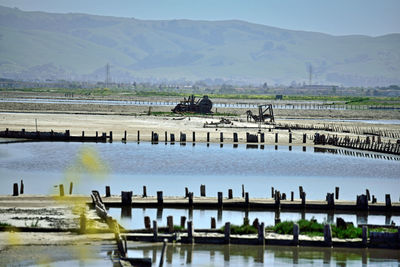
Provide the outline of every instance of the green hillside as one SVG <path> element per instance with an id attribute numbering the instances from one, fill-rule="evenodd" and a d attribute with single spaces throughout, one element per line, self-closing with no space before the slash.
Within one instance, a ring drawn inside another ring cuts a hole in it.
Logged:
<path id="1" fill-rule="evenodd" d="M 105 66 L 108 61 L 111 65 L 111 75 L 114 81 L 136 81 L 156 79 L 179 80 L 221 79 L 237 81 L 259 83 L 266 81 L 270 84 L 279 83 L 308 82 L 307 66 L 311 64 L 313 69 L 313 82 L 350 85 L 383 85 L 400 83 L 400 34 L 393 34 L 379 37 L 357 36 L 334 36 L 318 33 L 295 31 L 281 29 L 239 21 L 198 21 L 182 20 L 160 21 L 147 21 L 125 18 L 106 17 L 80 14 L 54 14 L 38 12 L 25 12 L 15 9 L 0 7 L 0 76 L 7 78 L 38 79 L 67 79 L 104 80 Z"/>

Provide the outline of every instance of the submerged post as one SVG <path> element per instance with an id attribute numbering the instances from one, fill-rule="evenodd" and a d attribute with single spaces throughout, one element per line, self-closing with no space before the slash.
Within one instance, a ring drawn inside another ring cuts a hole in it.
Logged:
<path id="1" fill-rule="evenodd" d="M 210 132 L 207 132 L 207 143 L 210 142 Z"/>
<path id="2" fill-rule="evenodd" d="M 275 143 L 278 143 L 278 133 L 275 133 Z"/>
<path id="3" fill-rule="evenodd" d="M 138 129 L 137 134 L 137 142 L 141 141 L 140 140 L 140 132 Z"/>
<path id="4" fill-rule="evenodd" d="M 220 132 L 220 141 L 222 144 L 224 140 L 223 136 L 223 132 Z"/>

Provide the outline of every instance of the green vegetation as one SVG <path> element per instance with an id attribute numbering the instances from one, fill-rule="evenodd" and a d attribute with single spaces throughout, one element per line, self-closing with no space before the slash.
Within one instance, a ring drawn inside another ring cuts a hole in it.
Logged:
<path id="1" fill-rule="evenodd" d="M 232 223 L 231 228 L 231 234 L 241 235 L 248 234 L 256 234 L 258 231 L 255 227 L 251 225 L 245 224 L 239 226 L 237 225 L 233 225 Z M 222 233 L 223 231 L 224 233 L 225 227 L 224 225 L 221 229 Z"/>
<path id="2" fill-rule="evenodd" d="M 36 219 L 36 221 L 33 221 L 29 224 L 31 225 L 27 225 L 25 222 L 25 226 L 27 227 L 34 228 L 38 228 L 40 226 L 39 223 L 39 219 Z"/>
<path id="3" fill-rule="evenodd" d="M 11 227 L 12 225 L 7 223 L 1 222 L 0 223 L 0 227 Z"/>

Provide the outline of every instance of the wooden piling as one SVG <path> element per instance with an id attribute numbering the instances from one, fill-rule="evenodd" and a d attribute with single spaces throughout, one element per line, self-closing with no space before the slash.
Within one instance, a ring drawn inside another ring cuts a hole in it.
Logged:
<path id="1" fill-rule="evenodd" d="M 249 206 L 249 194 L 247 191 L 245 194 L 245 205 L 248 206 Z"/>
<path id="2" fill-rule="evenodd" d="M 265 135 L 266 134 L 262 133 L 260 135 L 260 142 L 263 143 L 265 142 Z"/>
<path id="3" fill-rule="evenodd" d="M 303 190 L 303 187 L 301 186 L 299 186 L 299 194 L 300 198 L 301 198 Z"/>
<path id="4" fill-rule="evenodd" d="M 109 141 L 112 142 L 113 142 L 113 133 L 111 130 L 109 136 Z"/>
<path id="5" fill-rule="evenodd" d="M 84 234 L 86 231 L 86 217 L 83 211 L 80 216 L 80 228 L 79 232 L 82 234 Z"/>
<path id="6" fill-rule="evenodd" d="M 306 193 L 303 191 L 301 196 L 302 206 L 304 208 L 305 208 L 306 202 Z"/>
<path id="7" fill-rule="evenodd" d="M 64 195 L 64 186 L 65 185 L 61 184 L 59 186 L 59 193 L 60 197 L 63 197 Z"/>
<path id="8" fill-rule="evenodd" d="M 158 237 L 158 230 L 157 221 L 155 220 L 153 220 L 153 239 L 156 241 Z"/>
<path id="9" fill-rule="evenodd" d="M 368 202 L 367 195 L 357 195 L 356 205 L 358 210 L 366 210 L 364 211 L 368 210 Z"/>
<path id="10" fill-rule="evenodd" d="M 223 205 L 223 193 L 222 192 L 218 192 L 218 207 L 222 207 Z"/>
<path id="11" fill-rule="evenodd" d="M 180 135 L 180 141 L 181 143 L 185 143 L 186 141 L 186 134 L 181 132 Z"/>
<path id="12" fill-rule="evenodd" d="M 141 141 L 140 140 L 140 132 L 138 129 L 137 134 L 137 142 Z"/>
<path id="13" fill-rule="evenodd" d="M 271 187 L 271 198 L 275 198 L 275 194 L 274 187 Z"/>
<path id="14" fill-rule="evenodd" d="M 216 221 L 215 217 L 211 217 L 211 229 L 216 229 Z"/>
<path id="15" fill-rule="evenodd" d="M 242 184 L 242 198 L 244 198 L 245 193 L 244 184 Z"/>
<path id="16" fill-rule="evenodd" d="M 224 140 L 223 136 L 223 132 L 220 132 L 220 141 L 222 144 Z"/>
<path id="17" fill-rule="evenodd" d="M 185 198 L 189 196 L 189 191 L 187 187 L 185 187 Z"/>
<path id="18" fill-rule="evenodd" d="M 184 228 L 185 226 L 186 221 L 186 217 L 185 216 L 181 216 L 180 220 L 180 224 L 181 228 Z"/>
<path id="19" fill-rule="evenodd" d="M 265 229 L 264 222 L 260 224 L 259 223 L 257 230 L 258 228 L 258 243 L 259 245 L 263 245 L 264 247 L 265 243 Z"/>
<path id="20" fill-rule="evenodd" d="M 126 143 L 127 139 L 127 132 L 125 129 L 124 134 L 123 142 L 124 140 Z"/>
<path id="21" fill-rule="evenodd" d="M 291 191 L 291 201 L 294 201 L 294 193 L 295 192 Z"/>
<path id="22" fill-rule="evenodd" d="M 188 195 L 188 201 L 190 209 L 192 206 L 193 208 L 193 192 L 189 192 Z"/>
<path id="23" fill-rule="evenodd" d="M 330 224 L 325 224 L 324 227 L 324 241 L 326 246 L 331 247 L 332 245 L 332 233 Z"/>
<path id="24" fill-rule="evenodd" d="M 149 216 L 145 216 L 144 219 L 145 230 L 146 229 L 150 229 L 151 226 L 150 221 L 150 217 Z"/>
<path id="25" fill-rule="evenodd" d="M 391 203 L 391 199 L 390 194 L 385 194 L 385 205 L 387 209 L 390 209 L 392 205 Z"/>
<path id="26" fill-rule="evenodd" d="M 366 189 L 366 194 L 368 202 L 369 201 L 371 200 L 370 195 L 369 189 Z"/>
<path id="27" fill-rule="evenodd" d="M 228 199 L 233 199 L 233 193 L 232 189 L 228 189 Z"/>
<path id="28" fill-rule="evenodd" d="M 132 191 L 121 191 L 121 202 L 122 206 L 131 206 L 132 204 Z"/>
<path id="29" fill-rule="evenodd" d="M 362 228 L 362 243 L 364 247 L 367 247 L 368 237 L 368 227 L 365 225 L 363 225 Z"/>
<path id="30" fill-rule="evenodd" d="M 160 206 L 164 205 L 163 204 L 163 191 L 157 191 L 157 204 Z"/>
<path id="31" fill-rule="evenodd" d="M 165 131 L 165 135 L 164 140 L 165 138 L 165 143 L 169 142 L 168 141 L 167 135 L 168 137 L 167 131 Z"/>
<path id="32" fill-rule="evenodd" d="M 192 142 L 195 143 L 196 141 L 196 133 L 194 132 L 192 132 Z"/>
<path id="33" fill-rule="evenodd" d="M 19 195 L 18 184 L 19 183 L 14 183 L 13 186 L 13 196 L 18 196 Z"/>
<path id="34" fill-rule="evenodd" d="M 143 192 L 142 197 L 144 197 L 142 198 L 147 197 L 147 190 L 146 186 L 143 186 Z"/>
<path id="35" fill-rule="evenodd" d="M 307 134 L 304 133 L 303 136 L 303 143 L 306 143 L 307 138 Z"/>
<path id="36" fill-rule="evenodd" d="M 275 133 L 275 143 L 278 143 L 278 133 Z"/>
<path id="37" fill-rule="evenodd" d="M 206 189 L 205 185 L 201 185 L 200 188 L 200 196 L 202 197 L 206 197 Z"/>
<path id="38" fill-rule="evenodd" d="M 226 222 L 225 225 L 224 234 L 225 244 L 230 244 L 230 234 L 231 226 L 230 222 Z"/>
<path id="39" fill-rule="evenodd" d="M 238 141 L 238 134 L 237 133 L 233 133 L 233 142 L 237 143 Z"/>
<path id="40" fill-rule="evenodd" d="M 289 143 L 292 143 L 292 134 L 293 133 L 289 132 Z"/>
<path id="41" fill-rule="evenodd" d="M 172 133 L 170 133 L 170 141 L 172 145 L 175 141 L 175 135 Z"/>
<path id="42" fill-rule="evenodd" d="M 335 187 L 335 199 L 338 200 L 339 198 L 339 187 Z"/>
<path id="43" fill-rule="evenodd" d="M 173 233 L 174 232 L 173 217 L 174 216 L 167 216 L 167 224 L 169 233 Z"/>
<path id="44" fill-rule="evenodd" d="M 188 221 L 187 223 L 187 227 L 188 241 L 189 243 L 193 243 L 194 239 L 193 241 L 194 237 L 194 232 L 193 223 L 192 221 Z"/>
<path id="45" fill-rule="evenodd" d="M 106 186 L 105 188 L 106 194 L 105 195 L 106 197 L 110 197 L 111 195 L 110 190 L 110 186 Z"/>
<path id="46" fill-rule="evenodd" d="M 326 199 L 327 203 L 329 209 L 334 209 L 335 204 L 334 203 L 334 194 L 332 193 L 327 193 Z"/>
<path id="47" fill-rule="evenodd" d="M 210 142 L 210 132 L 207 132 L 207 143 Z"/>
<path id="48" fill-rule="evenodd" d="M 20 182 L 20 193 L 21 195 L 24 194 L 24 184 L 22 179 Z"/>
<path id="49" fill-rule="evenodd" d="M 298 224 L 296 223 L 294 223 L 293 226 L 293 245 L 298 246 L 299 242 L 299 237 L 300 229 Z"/>
<path id="50" fill-rule="evenodd" d="M 69 193 L 69 195 L 72 195 L 73 189 L 73 182 L 70 182 Z"/>

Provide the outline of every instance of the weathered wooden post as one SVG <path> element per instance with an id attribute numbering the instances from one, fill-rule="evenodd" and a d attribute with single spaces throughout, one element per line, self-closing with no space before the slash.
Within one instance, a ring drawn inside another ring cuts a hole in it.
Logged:
<path id="1" fill-rule="evenodd" d="M 299 244 L 299 231 L 300 233 L 299 225 L 296 223 L 294 223 L 293 226 L 293 245 L 298 246 Z"/>
<path id="2" fill-rule="evenodd" d="M 223 193 L 222 192 L 218 192 L 218 207 L 222 207 L 223 205 Z"/>
<path id="3" fill-rule="evenodd" d="M 387 209 L 390 209 L 392 207 L 390 194 L 385 194 L 385 205 Z"/>
<path id="4" fill-rule="evenodd" d="M 61 184 L 59 186 L 59 193 L 60 197 L 63 197 L 64 195 L 64 186 L 65 185 Z M 18 192 L 18 187 L 17 190 Z"/>
<path id="5" fill-rule="evenodd" d="M 174 216 L 168 216 L 167 219 L 167 224 L 169 233 L 173 233 L 174 232 L 173 217 Z"/>
<path id="6" fill-rule="evenodd" d="M 249 194 L 247 191 L 245 194 L 245 205 L 248 206 L 249 206 Z"/>
<path id="7" fill-rule="evenodd" d="M 245 193 L 244 184 L 242 184 L 242 198 L 244 198 Z"/>
<path id="8" fill-rule="evenodd" d="M 143 186 L 143 192 L 142 197 L 144 197 L 142 198 L 147 197 L 147 190 L 146 186 Z"/>
<path id="9" fill-rule="evenodd" d="M 193 192 L 189 192 L 188 195 L 188 200 L 189 208 L 193 207 Z"/>
<path id="10" fill-rule="evenodd" d="M 275 133 L 275 143 L 278 143 L 278 133 Z"/>
<path id="11" fill-rule="evenodd" d="M 185 198 L 189 196 L 189 191 L 187 187 L 185 187 Z"/>
<path id="12" fill-rule="evenodd" d="M 303 190 L 303 187 L 301 186 L 299 186 L 299 194 L 300 198 L 301 198 Z"/>
<path id="13" fill-rule="evenodd" d="M 356 206 L 358 210 L 368 210 L 368 200 L 366 195 L 357 195 L 357 197 Z"/>
<path id="14" fill-rule="evenodd" d="M 73 182 L 70 182 L 69 193 L 69 195 L 72 195 L 73 189 Z"/>
<path id="15" fill-rule="evenodd" d="M 294 201 L 294 193 L 295 192 L 291 191 L 291 201 Z"/>
<path id="16" fill-rule="evenodd" d="M 233 142 L 237 143 L 238 141 L 238 134 L 237 133 L 233 133 Z"/>
<path id="17" fill-rule="evenodd" d="M 149 216 L 145 216 L 144 219 L 145 230 L 146 229 L 150 229 L 151 225 L 150 224 L 150 217 Z"/>
<path id="18" fill-rule="evenodd" d="M 173 144 L 174 144 L 175 140 L 175 135 L 172 133 L 170 133 L 170 143 Z"/>
<path id="19" fill-rule="evenodd" d="M 153 220 L 153 239 L 156 241 L 158 238 L 158 230 L 157 221 L 155 220 Z"/>
<path id="20" fill-rule="evenodd" d="M 165 131 L 164 140 L 165 138 L 165 143 L 169 142 L 168 141 L 168 135 L 167 131 Z"/>
<path id="21" fill-rule="evenodd" d="M 21 195 L 24 194 L 24 185 L 23 180 L 21 180 L 20 185 L 20 193 Z"/>
<path id="22" fill-rule="evenodd" d="M 369 201 L 371 200 L 370 195 L 369 189 L 366 189 L 366 194 L 368 202 Z"/>
<path id="23" fill-rule="evenodd" d="M 194 234 L 193 223 L 192 221 L 188 221 L 187 224 L 188 240 L 189 243 L 193 243 L 194 239 Z"/>
<path id="24" fill-rule="evenodd" d="M 338 200 L 339 198 L 339 187 L 335 187 L 335 199 Z"/>
<path id="25" fill-rule="evenodd" d="M 222 144 L 224 140 L 223 136 L 223 132 L 220 132 L 220 141 Z"/>
<path id="26" fill-rule="evenodd" d="M 286 200 L 287 196 L 286 198 L 286 193 L 282 193 L 281 197 L 282 195 L 281 199 L 283 200 Z"/>
<path id="27" fill-rule="evenodd" d="M 303 136 L 303 143 L 306 143 L 307 136 L 308 135 L 304 133 Z"/>
<path id="28" fill-rule="evenodd" d="M 121 202 L 122 206 L 131 206 L 132 204 L 132 191 L 121 191 Z"/>
<path id="29" fill-rule="evenodd" d="M 186 217 L 185 216 L 181 216 L 180 221 L 180 225 L 183 229 L 185 227 L 186 219 Z"/>
<path id="30" fill-rule="evenodd" d="M 196 133 L 194 132 L 192 132 L 192 142 L 195 143 L 196 139 Z"/>
<path id="31" fill-rule="evenodd" d="M 216 229 L 216 222 L 215 217 L 211 217 L 211 229 Z"/>
<path id="32" fill-rule="evenodd" d="M 110 190 L 110 186 L 106 186 L 105 189 L 106 192 L 105 197 L 110 197 L 111 195 Z"/>
<path id="33" fill-rule="evenodd" d="M 164 205 L 163 204 L 163 191 L 157 191 L 157 204 L 160 206 Z"/>
<path id="34" fill-rule="evenodd" d="M 82 131 L 82 140 L 85 136 L 85 133 L 86 132 Z"/>
<path id="35" fill-rule="evenodd" d="M 257 229 L 258 229 L 258 243 L 259 245 L 263 245 L 264 247 L 265 243 L 265 229 L 264 222 L 260 224 L 259 225 Z"/>
<path id="36" fill-rule="evenodd" d="M 302 202 L 302 207 L 305 208 L 306 204 L 306 193 L 304 192 L 302 192 L 301 200 Z"/>
<path id="37" fill-rule="evenodd" d="M 137 134 L 137 142 L 141 141 L 140 140 L 140 132 L 138 129 Z"/>
<path id="38" fill-rule="evenodd" d="M 210 142 L 210 132 L 207 132 L 207 143 Z"/>
<path id="39" fill-rule="evenodd" d="M 124 134 L 123 142 L 124 140 L 126 143 L 127 139 L 127 132 L 125 129 Z"/>
<path id="40" fill-rule="evenodd" d="M 113 141 L 113 133 L 114 132 L 110 131 L 109 138 L 110 143 L 114 142 Z"/>
<path id="41" fill-rule="evenodd" d="M 329 209 L 334 209 L 335 204 L 334 203 L 334 194 L 332 193 L 327 193 L 326 199 L 327 201 L 327 205 Z"/>
<path id="42" fill-rule="evenodd" d="M 230 222 L 226 222 L 225 224 L 224 235 L 225 244 L 230 244 L 230 232 L 231 226 Z"/>
<path id="43" fill-rule="evenodd" d="M 289 143 L 292 143 L 292 132 L 289 132 Z"/>
<path id="44" fill-rule="evenodd" d="M 200 195 L 201 197 L 205 197 L 206 195 L 206 189 L 205 185 L 201 185 L 200 188 Z"/>
<path id="45" fill-rule="evenodd" d="M 233 199 L 233 193 L 232 189 L 229 189 L 228 192 L 228 199 Z"/>
<path id="46" fill-rule="evenodd" d="M 368 227 L 365 225 L 363 225 L 362 228 L 362 243 L 364 247 L 367 247 L 368 239 Z"/>
<path id="47" fill-rule="evenodd" d="M 324 227 L 324 241 L 326 246 L 331 247 L 332 245 L 332 237 L 331 226 L 329 224 L 325 224 Z"/>
<path id="48" fill-rule="evenodd" d="M 275 198 L 275 192 L 274 187 L 271 187 L 271 198 Z"/>
<path id="49" fill-rule="evenodd" d="M 18 196 L 19 195 L 18 184 L 19 183 L 14 183 L 13 186 L 13 196 Z"/>
<path id="50" fill-rule="evenodd" d="M 260 142 L 263 143 L 265 142 L 265 135 L 266 134 L 262 133 L 260 135 Z"/>

